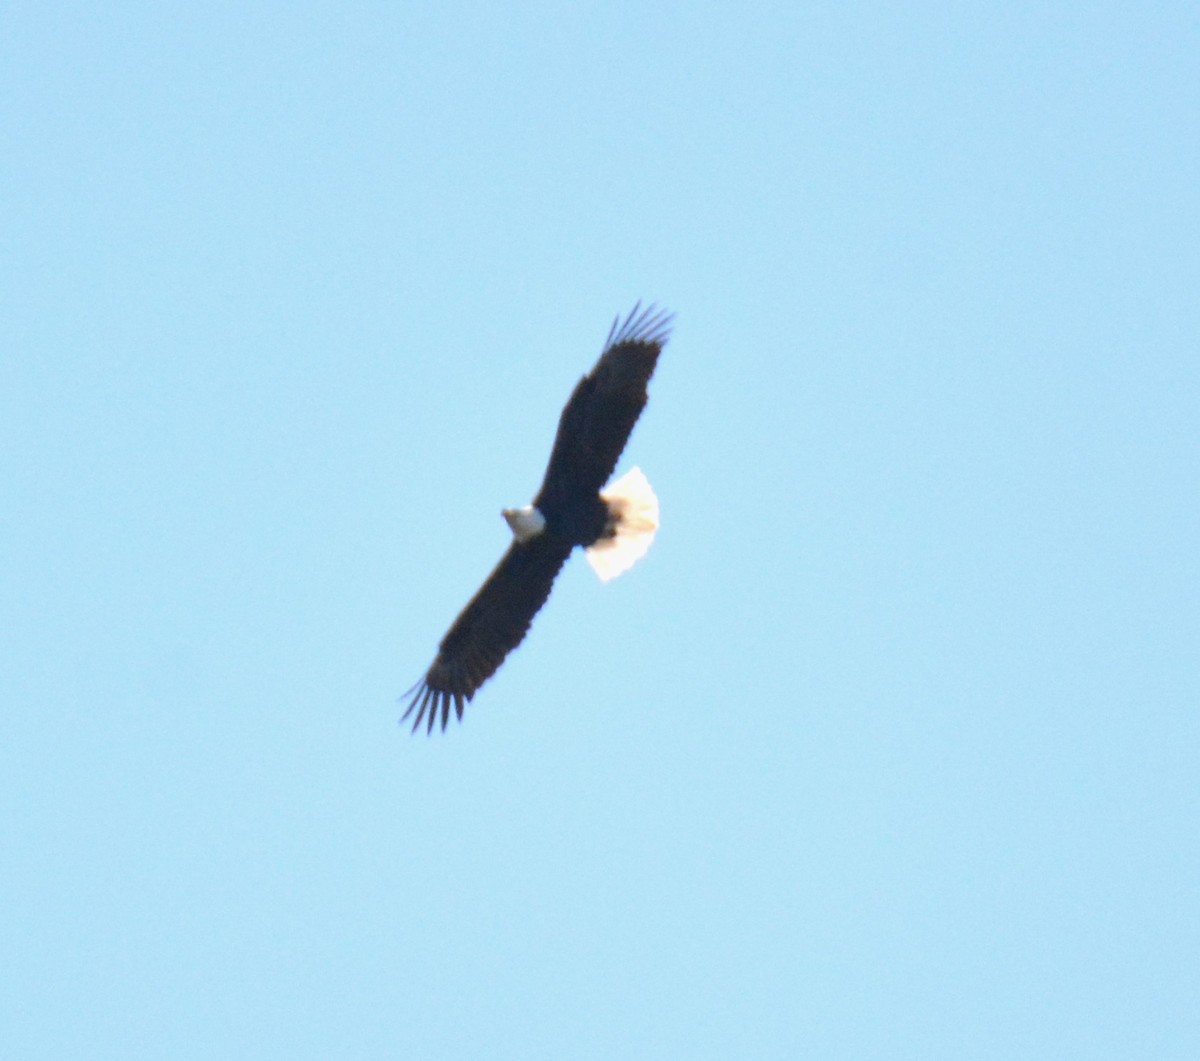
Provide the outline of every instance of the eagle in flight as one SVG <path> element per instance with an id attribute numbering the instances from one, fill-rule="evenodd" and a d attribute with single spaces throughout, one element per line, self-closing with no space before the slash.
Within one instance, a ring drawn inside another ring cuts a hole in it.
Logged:
<path id="1" fill-rule="evenodd" d="M 411 698 L 401 721 L 414 714 L 413 732 L 424 722 L 429 733 L 439 716 L 444 731 L 452 705 L 460 722 L 465 705 L 523 639 L 535 615 L 546 602 L 556 576 L 573 549 L 579 545 L 601 581 L 608 581 L 628 569 L 647 551 L 658 527 L 658 502 L 644 475 L 635 467 L 604 489 L 647 401 L 647 385 L 670 334 L 673 315 L 652 305 L 642 310 L 639 302 L 623 321 L 616 317 L 596 366 L 577 384 L 563 411 L 541 488 L 530 505 L 501 511 L 514 536 L 509 549 L 442 639 L 436 658 L 423 678 L 404 695 Z"/>

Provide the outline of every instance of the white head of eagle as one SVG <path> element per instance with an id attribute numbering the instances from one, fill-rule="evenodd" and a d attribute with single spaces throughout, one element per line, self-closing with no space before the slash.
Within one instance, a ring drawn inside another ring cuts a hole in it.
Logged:
<path id="1" fill-rule="evenodd" d="M 509 549 L 441 641 L 437 657 L 422 680 L 404 696 L 412 696 L 403 718 L 415 713 L 414 732 L 425 720 L 428 733 L 440 714 L 442 730 L 447 726 L 451 704 L 461 721 L 464 706 L 524 637 L 533 619 L 547 599 L 558 572 L 576 546 L 583 548 L 589 563 L 603 582 L 618 576 L 646 553 L 658 527 L 658 501 L 644 475 L 636 467 L 604 489 L 647 400 L 647 385 L 670 334 L 673 315 L 638 303 L 624 319 L 615 318 L 597 364 L 576 386 L 562 412 L 549 462 L 539 491 L 530 505 L 501 510 L 514 536 Z"/>
<path id="2" fill-rule="evenodd" d="M 508 524 L 517 542 L 527 542 L 544 531 L 546 525 L 546 521 L 542 513 L 531 504 L 518 508 L 504 508 L 501 514 Z"/>

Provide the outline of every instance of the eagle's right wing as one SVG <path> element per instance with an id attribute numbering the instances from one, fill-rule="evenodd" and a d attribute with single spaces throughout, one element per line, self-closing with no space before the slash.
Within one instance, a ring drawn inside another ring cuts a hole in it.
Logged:
<path id="1" fill-rule="evenodd" d="M 639 302 L 624 320 L 615 319 L 603 351 L 594 369 L 580 380 L 563 410 L 544 480 L 534 505 L 551 519 L 553 513 L 598 493 L 608 481 L 647 400 L 647 385 L 654 371 L 659 354 L 669 337 L 673 315 L 652 305 L 641 311 Z"/>

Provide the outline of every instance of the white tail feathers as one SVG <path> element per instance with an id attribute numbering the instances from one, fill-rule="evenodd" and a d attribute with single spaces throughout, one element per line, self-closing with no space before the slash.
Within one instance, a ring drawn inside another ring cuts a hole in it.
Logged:
<path id="1" fill-rule="evenodd" d="M 658 500 L 640 468 L 634 467 L 599 495 L 608 505 L 615 530 L 614 536 L 599 540 L 584 550 L 587 559 L 601 581 L 607 582 L 627 570 L 646 553 L 659 526 L 659 511 Z"/>

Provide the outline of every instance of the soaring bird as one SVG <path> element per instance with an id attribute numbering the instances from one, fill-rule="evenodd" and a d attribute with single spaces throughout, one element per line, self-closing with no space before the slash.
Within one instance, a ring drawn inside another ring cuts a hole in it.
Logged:
<path id="1" fill-rule="evenodd" d="M 548 599 L 554 580 L 573 549 L 579 545 L 601 581 L 608 581 L 628 569 L 647 551 L 658 527 L 658 501 L 644 475 L 635 467 L 604 489 L 647 401 L 647 385 L 670 334 L 673 315 L 652 305 L 643 310 L 639 301 L 625 318 L 615 318 L 596 366 L 578 382 L 562 412 L 543 482 L 531 505 L 501 510 L 514 536 L 509 549 L 442 639 L 435 659 L 424 677 L 404 695 L 411 698 L 401 721 L 414 714 L 413 732 L 425 721 L 429 733 L 440 713 L 442 730 L 447 726 L 451 704 L 460 722 L 464 707 L 524 638 L 535 615 Z"/>

